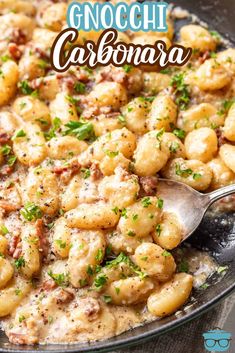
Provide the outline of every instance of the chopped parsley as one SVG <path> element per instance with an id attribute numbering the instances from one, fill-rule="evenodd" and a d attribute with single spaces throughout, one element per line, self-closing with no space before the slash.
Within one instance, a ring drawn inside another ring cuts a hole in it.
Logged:
<path id="1" fill-rule="evenodd" d="M 120 293 L 120 288 L 119 287 L 115 287 L 115 291 L 117 295 Z"/>
<path id="2" fill-rule="evenodd" d="M 172 71 L 171 68 L 167 68 L 162 70 L 159 72 L 162 74 L 171 74 Z"/>
<path id="3" fill-rule="evenodd" d="M 57 238 L 56 243 L 61 249 L 65 249 L 66 247 L 66 242 L 64 242 L 60 239 L 58 239 Z"/>
<path id="4" fill-rule="evenodd" d="M 220 274 L 221 274 L 227 271 L 228 270 L 228 266 L 219 266 L 217 270 L 217 273 Z"/>
<path id="5" fill-rule="evenodd" d="M 62 123 L 60 118 L 56 117 L 55 117 L 52 122 L 52 127 L 49 131 L 44 133 L 44 135 L 47 141 L 51 140 L 52 138 L 56 137 L 56 130 L 57 132 L 60 128 Z"/>
<path id="6" fill-rule="evenodd" d="M 119 115 L 117 119 L 119 120 L 119 122 L 125 125 L 126 123 L 126 119 L 123 115 Z M 129 110 L 128 111 L 129 113 Z"/>
<path id="7" fill-rule="evenodd" d="M 174 75 L 171 80 L 170 85 L 173 87 L 175 95 L 176 95 L 176 104 L 179 106 L 180 110 L 184 110 L 187 108 L 190 101 L 190 92 L 187 84 L 185 84 L 184 79 L 184 73 L 181 73 Z"/>
<path id="8" fill-rule="evenodd" d="M 88 283 L 86 279 L 80 279 L 79 282 L 80 286 L 83 287 L 87 285 Z"/>
<path id="9" fill-rule="evenodd" d="M 67 95 L 66 98 L 68 101 L 70 103 L 74 105 L 76 105 L 78 103 L 78 99 L 75 98 L 70 95 Z"/>
<path id="10" fill-rule="evenodd" d="M 161 224 L 157 224 L 155 228 L 157 235 L 160 236 L 162 231 Z"/>
<path id="11" fill-rule="evenodd" d="M 21 92 L 26 95 L 30 95 L 33 91 L 33 90 L 30 86 L 28 81 L 26 80 L 19 82 L 18 86 Z"/>
<path id="12" fill-rule="evenodd" d="M 81 171 L 83 173 L 83 177 L 84 179 L 88 179 L 91 175 L 90 169 L 86 168 L 82 168 Z"/>
<path id="13" fill-rule="evenodd" d="M 5 235 L 9 233 L 9 232 L 8 228 L 4 225 L 1 225 L 0 227 L 0 231 L 2 235 Z"/>
<path id="14" fill-rule="evenodd" d="M 225 100 L 222 102 L 220 110 L 216 113 L 220 116 L 227 114 L 230 109 L 235 102 L 235 99 L 231 99 L 229 100 Z"/>
<path id="15" fill-rule="evenodd" d="M 93 139 L 94 137 L 94 131 L 93 124 L 89 122 L 75 121 L 71 121 L 64 125 L 67 128 L 64 133 L 66 135 L 71 135 L 76 137 L 80 140 L 86 140 Z"/>
<path id="16" fill-rule="evenodd" d="M 93 273 L 93 269 L 91 265 L 88 265 L 86 272 L 88 275 L 92 276 L 94 272 Z"/>
<path id="17" fill-rule="evenodd" d="M 49 223 L 46 225 L 49 230 L 53 228 L 55 223 L 54 222 L 50 222 L 52 223 Z"/>
<path id="18" fill-rule="evenodd" d="M 48 62 L 42 59 L 40 59 L 38 64 L 39 68 L 44 69 L 46 69 L 48 66 Z"/>
<path id="19" fill-rule="evenodd" d="M 8 157 L 7 160 L 7 164 L 11 167 L 14 165 L 17 159 L 17 157 L 13 155 L 12 155 Z"/>
<path id="20" fill-rule="evenodd" d="M 193 174 L 193 173 L 192 169 L 188 168 L 185 168 L 185 169 L 181 167 L 179 163 L 178 162 L 175 166 L 175 169 L 176 175 L 180 176 L 184 178 L 186 178 Z"/>
<path id="21" fill-rule="evenodd" d="M 138 214 L 133 214 L 132 216 L 132 220 L 135 221 L 138 219 Z"/>
<path id="22" fill-rule="evenodd" d="M 173 130 L 173 134 L 177 137 L 181 139 L 184 139 L 186 135 L 186 132 L 184 130 L 176 128 L 176 129 Z"/>
<path id="23" fill-rule="evenodd" d="M 123 208 L 121 213 L 121 217 L 124 217 L 126 220 L 128 218 L 127 213 L 127 209 L 125 208 Z"/>
<path id="24" fill-rule="evenodd" d="M 217 41 L 221 41 L 221 37 L 219 33 L 216 31 L 210 31 L 211 36 L 215 38 Z"/>
<path id="25" fill-rule="evenodd" d="M 119 156 L 119 151 L 114 151 L 106 150 L 104 151 L 107 156 L 111 158 L 113 158 L 117 156 L 118 154 Z"/>
<path id="26" fill-rule="evenodd" d="M 119 212 L 119 208 L 117 207 L 115 207 L 111 210 L 117 215 Z"/>
<path id="27" fill-rule="evenodd" d="M 142 96 L 138 98 L 140 100 L 144 102 L 148 102 L 152 103 L 156 97 L 156 96 L 142 97 Z"/>
<path id="28" fill-rule="evenodd" d="M 65 287 L 69 285 L 69 278 L 68 274 L 61 273 L 57 274 L 54 274 L 50 269 L 47 273 L 54 281 L 57 285 L 61 287 Z"/>
<path id="29" fill-rule="evenodd" d="M 42 118 L 38 118 L 34 120 L 45 126 L 49 125 L 48 121 Z"/>
<path id="30" fill-rule="evenodd" d="M 76 83 L 75 82 L 74 89 L 77 93 L 81 94 L 85 93 L 86 88 L 85 84 L 79 81 Z"/>
<path id="31" fill-rule="evenodd" d="M 163 207 L 164 202 L 163 199 L 159 198 L 158 197 L 157 203 L 157 207 L 160 209 L 164 208 Z"/>
<path id="32" fill-rule="evenodd" d="M 114 260 L 108 261 L 107 260 L 105 268 L 112 268 L 116 267 L 120 264 L 123 263 L 127 264 L 130 269 L 142 279 L 146 277 L 146 274 L 140 270 L 140 268 L 132 262 L 132 261 L 125 253 L 121 252 Z"/>
<path id="33" fill-rule="evenodd" d="M 144 197 L 141 201 L 142 204 L 144 208 L 148 208 L 150 204 L 151 206 L 152 204 L 152 203 L 150 199 L 150 197 Z"/>
<path id="34" fill-rule="evenodd" d="M 18 287 L 16 290 L 15 288 L 15 293 L 18 297 L 19 296 L 23 293 L 22 292 Z"/>
<path id="35" fill-rule="evenodd" d="M 171 153 L 177 153 L 178 149 L 179 151 L 180 146 L 178 142 L 174 141 L 170 143 L 169 149 Z"/>
<path id="36" fill-rule="evenodd" d="M 140 259 L 143 261 L 147 261 L 148 260 L 148 256 L 145 256 Z"/>
<path id="37" fill-rule="evenodd" d="M 198 173 L 193 173 L 193 179 L 195 180 L 199 180 L 202 176 L 202 174 Z"/>
<path id="38" fill-rule="evenodd" d="M 123 69 L 126 73 L 130 73 L 133 67 L 131 66 L 133 65 L 127 65 L 127 64 L 123 66 Z"/>
<path id="39" fill-rule="evenodd" d="M 210 52 L 210 57 L 216 59 L 217 58 L 217 54 L 214 52 Z"/>
<path id="40" fill-rule="evenodd" d="M 104 254 L 102 249 L 98 249 L 97 255 L 96 255 L 95 259 L 100 262 L 101 261 L 102 261 Z"/>
<path id="41" fill-rule="evenodd" d="M 167 257 L 171 256 L 171 253 L 166 250 L 164 250 L 162 254 L 162 256 Z"/>
<path id="42" fill-rule="evenodd" d="M 200 288 L 203 289 L 207 289 L 209 286 L 209 284 L 205 283 L 201 285 Z"/>
<path id="43" fill-rule="evenodd" d="M 31 221 L 36 220 L 40 218 L 42 218 L 42 212 L 38 206 L 32 202 L 27 202 L 24 207 L 25 208 L 22 208 L 20 212 L 23 217 L 28 221 Z"/>
<path id="44" fill-rule="evenodd" d="M 5 56 L 1 56 L 1 58 L 2 62 L 6 62 L 12 59 L 10 57 L 9 55 L 3 55 Z"/>
<path id="45" fill-rule="evenodd" d="M 112 301 L 112 297 L 107 295 L 104 295 L 103 298 L 106 304 L 107 303 L 111 303 Z"/>
<path id="46" fill-rule="evenodd" d="M 25 137 L 26 135 L 25 131 L 23 129 L 19 129 L 21 130 L 16 131 L 13 137 L 12 136 L 12 140 L 15 140 L 16 138 Z"/>
<path id="47" fill-rule="evenodd" d="M 101 289 L 107 282 L 108 277 L 104 274 L 100 274 L 95 278 L 94 282 L 94 286 L 95 286 L 97 290 Z"/>
<path id="48" fill-rule="evenodd" d="M 133 231 L 131 230 L 130 229 L 127 233 L 128 236 L 133 237 L 137 234 Z"/>
<path id="49" fill-rule="evenodd" d="M 165 133 L 165 129 L 163 128 L 158 131 L 160 132 L 157 132 L 156 137 L 159 141 L 160 139 L 163 135 Z"/>
<path id="50" fill-rule="evenodd" d="M 20 317 L 19 315 L 19 323 L 21 323 L 26 319 L 25 316 L 21 315 Z"/>
<path id="51" fill-rule="evenodd" d="M 3 155 L 6 156 L 10 154 L 11 152 L 11 146 L 10 146 L 6 144 L 2 146 L 0 150 Z"/>
<path id="52" fill-rule="evenodd" d="M 15 261 L 14 263 L 16 268 L 19 269 L 23 267 L 25 267 L 25 261 L 23 257 L 22 256 L 20 257 L 16 260 Z"/>

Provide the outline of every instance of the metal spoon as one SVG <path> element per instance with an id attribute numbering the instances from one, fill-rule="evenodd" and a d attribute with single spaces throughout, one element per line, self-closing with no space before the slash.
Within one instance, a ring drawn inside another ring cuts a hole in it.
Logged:
<path id="1" fill-rule="evenodd" d="M 187 185 L 183 183 L 165 179 L 159 179 L 157 195 L 164 200 L 164 210 L 175 213 L 182 225 L 183 229 L 183 236 L 182 241 L 186 240 L 196 229 L 200 224 L 205 213 L 209 207 L 211 205 L 216 201 L 224 197 L 235 193 L 235 184 L 230 185 L 219 189 L 210 193 L 203 194 L 195 190 Z"/>

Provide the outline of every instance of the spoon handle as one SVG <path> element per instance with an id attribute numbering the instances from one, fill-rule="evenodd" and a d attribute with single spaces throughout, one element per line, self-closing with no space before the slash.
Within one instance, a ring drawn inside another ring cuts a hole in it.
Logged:
<path id="1" fill-rule="evenodd" d="M 224 197 L 228 196 L 232 194 L 235 194 L 235 184 L 232 184 L 214 191 L 208 194 L 207 195 L 207 196 L 209 200 L 209 205 L 210 205 L 216 201 L 219 200 Z"/>

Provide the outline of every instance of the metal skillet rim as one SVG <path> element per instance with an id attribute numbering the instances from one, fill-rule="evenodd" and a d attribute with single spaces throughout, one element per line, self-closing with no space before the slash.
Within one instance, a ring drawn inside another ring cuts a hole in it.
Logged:
<path id="1" fill-rule="evenodd" d="M 220 301 L 235 292 L 235 282 L 227 288 L 222 292 L 214 298 L 208 302 L 206 302 L 190 313 L 186 314 L 182 317 L 155 329 L 150 330 L 143 334 L 138 335 L 132 338 L 128 338 L 122 339 L 120 334 L 120 338 L 116 342 L 104 341 L 100 341 L 98 346 L 95 342 L 91 346 L 87 345 L 87 347 L 73 347 L 77 344 L 71 344 L 71 349 L 66 344 L 66 349 L 63 349 L 64 345 L 55 345 L 59 348 L 50 350 L 45 349 L 41 350 L 40 347 L 45 347 L 49 346 L 53 347 L 53 344 L 41 345 L 33 346 L 25 350 L 23 349 L 15 349 L 7 348 L 7 343 L 5 348 L 0 348 L 0 353 L 30 353 L 34 352 L 43 353 L 59 353 L 63 351 L 67 353 L 94 352 L 109 352 L 111 348 L 112 350 L 117 349 L 134 346 L 135 344 L 147 342 L 149 340 L 162 334 L 172 331 L 180 326 L 197 318 L 210 310 L 215 306 L 219 304 Z M 133 332 L 136 329 L 132 329 Z"/>

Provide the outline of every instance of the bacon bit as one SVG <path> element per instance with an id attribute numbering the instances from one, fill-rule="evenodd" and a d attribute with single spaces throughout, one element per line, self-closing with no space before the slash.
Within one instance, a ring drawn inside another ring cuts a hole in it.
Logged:
<path id="1" fill-rule="evenodd" d="M 100 169 L 99 170 L 99 166 L 98 163 L 92 163 L 91 167 L 90 168 L 91 177 L 92 181 L 96 181 L 100 179 L 100 177 L 101 179 L 103 175 Z"/>
<path id="2" fill-rule="evenodd" d="M 36 47 L 35 50 L 35 52 L 38 58 L 44 59 L 48 60 L 50 57 L 49 53 L 48 53 L 44 50 L 38 47 Z"/>
<path id="3" fill-rule="evenodd" d="M 61 84 L 62 88 L 66 88 L 71 91 L 73 90 L 74 86 L 77 81 L 77 80 L 76 76 L 71 76 L 73 75 L 68 76 L 58 75 L 60 74 L 56 75 L 56 78 L 59 79 Z"/>
<path id="4" fill-rule="evenodd" d="M 8 213 L 19 210 L 20 208 L 20 206 L 19 205 L 15 205 L 10 203 L 9 202 L 4 200 L 0 200 L 0 208 L 1 208 L 6 212 Z"/>
<path id="5" fill-rule="evenodd" d="M 71 160 L 69 165 L 63 166 L 55 166 L 53 170 L 55 174 L 61 176 L 61 181 L 65 184 L 66 184 L 70 181 L 71 177 L 79 171 L 81 167 L 80 163 L 76 160 L 78 159 L 75 159 Z"/>
<path id="6" fill-rule="evenodd" d="M 1 169 L 0 172 L 0 176 L 8 176 L 13 172 L 14 168 L 13 166 L 4 165 Z"/>
<path id="7" fill-rule="evenodd" d="M 41 77 L 42 78 L 37 78 L 33 80 L 29 83 L 29 85 L 33 90 L 37 90 L 38 89 L 42 86 L 43 82 L 43 78 Z"/>
<path id="8" fill-rule="evenodd" d="M 60 289 L 56 290 L 55 295 L 56 303 L 59 304 L 66 304 L 70 302 L 74 299 L 75 296 L 73 291 L 69 289 L 58 288 Z"/>
<path id="9" fill-rule="evenodd" d="M 224 135 L 222 130 L 219 128 L 218 127 L 215 131 L 217 136 L 218 142 L 218 146 L 220 147 L 227 142 L 228 142 Z"/>
<path id="10" fill-rule="evenodd" d="M 20 50 L 18 45 L 15 43 L 9 43 L 8 48 L 8 50 L 13 59 L 18 60 L 20 59 L 22 55 L 22 51 Z"/>
<path id="11" fill-rule="evenodd" d="M 14 259 L 18 259 L 20 256 L 22 252 L 22 247 L 19 235 L 14 235 L 10 240 L 9 245 L 8 254 L 14 258 Z"/>
<path id="12" fill-rule="evenodd" d="M 56 288 L 57 286 L 54 280 L 53 279 L 49 279 L 47 280 L 42 283 L 42 287 L 41 290 L 44 291 L 44 290 L 46 291 L 50 291 Z"/>
<path id="13" fill-rule="evenodd" d="M 107 119 L 112 118 L 118 118 L 116 117 L 120 116 L 120 112 L 112 112 L 105 115 L 105 116 Z"/>
<path id="14" fill-rule="evenodd" d="M 35 224 L 36 232 L 37 235 L 39 239 L 39 251 L 42 253 L 43 257 L 46 257 L 48 253 L 48 247 L 49 243 L 47 237 L 45 236 L 44 225 L 43 220 L 42 219 L 38 219 Z"/>
<path id="15" fill-rule="evenodd" d="M 97 80 L 98 83 L 105 81 L 109 81 L 113 82 L 113 81 L 124 85 L 127 83 L 127 79 L 128 77 L 124 70 L 119 68 L 111 67 L 107 68 L 102 71 L 100 73 Z"/>
<path id="16" fill-rule="evenodd" d="M 85 83 L 89 81 L 89 76 L 85 72 L 80 70 L 78 74 L 76 74 L 77 79 L 82 82 Z"/>
<path id="17" fill-rule="evenodd" d="M 38 343 L 38 337 L 27 335 L 29 334 L 24 334 L 11 332 L 8 334 L 9 342 L 18 345 L 33 345 Z"/>
<path id="18" fill-rule="evenodd" d="M 95 298 L 87 297 L 89 298 L 82 299 L 81 302 L 82 309 L 83 309 L 85 314 L 88 318 L 89 321 L 91 321 L 95 320 L 98 316 L 99 313 L 101 309 L 100 305 L 97 299 L 93 299 Z"/>
<path id="19" fill-rule="evenodd" d="M 146 177 L 140 177 L 140 184 L 143 189 L 144 193 L 149 196 L 152 196 L 156 194 L 158 179 L 158 177 L 156 176 L 148 176 Z"/>
<path id="20" fill-rule="evenodd" d="M 71 169 L 74 171 L 74 172 L 79 170 L 81 166 L 80 165 L 78 161 L 76 160 L 72 160 L 70 165 L 67 165 L 55 166 L 53 170 L 55 174 L 61 175 L 62 173 L 66 172 Z"/>
<path id="21" fill-rule="evenodd" d="M 0 145 L 4 145 L 5 144 L 10 140 L 10 136 L 6 133 L 2 132 L 4 133 L 0 133 Z"/>
<path id="22" fill-rule="evenodd" d="M 11 43 L 12 42 L 19 45 L 22 44 L 26 44 L 27 40 L 27 36 L 26 35 L 21 29 L 17 28 L 12 31 L 11 39 Z"/>
<path id="23" fill-rule="evenodd" d="M 74 91 L 74 87 L 77 82 L 80 81 L 84 83 L 86 83 L 89 81 L 89 77 L 88 76 L 85 72 L 79 71 L 75 74 L 67 74 L 65 75 L 61 74 L 57 74 L 56 77 L 60 82 L 62 87 L 66 88 L 71 91 Z"/>
<path id="24" fill-rule="evenodd" d="M 203 55 L 199 57 L 199 63 L 202 64 L 208 59 L 210 58 L 210 51 L 207 50 Z"/>
<path id="25" fill-rule="evenodd" d="M 98 115 L 100 115 L 100 110 L 97 106 L 94 106 L 86 108 L 83 112 L 83 117 L 86 119 L 88 119 Z"/>

